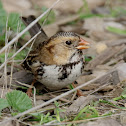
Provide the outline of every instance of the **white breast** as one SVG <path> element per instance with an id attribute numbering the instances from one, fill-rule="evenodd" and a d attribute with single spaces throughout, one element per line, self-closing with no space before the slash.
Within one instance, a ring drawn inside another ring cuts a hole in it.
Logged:
<path id="1" fill-rule="evenodd" d="M 83 65 L 83 63 L 84 62 L 80 61 L 76 63 L 71 63 L 71 66 L 70 64 L 64 65 L 58 65 L 60 66 L 52 65 L 42 65 L 40 70 L 36 70 L 38 71 L 38 76 L 37 80 L 46 86 L 48 89 L 53 90 L 61 89 L 61 88 L 65 87 L 75 81 L 81 74 L 82 69 Z"/>

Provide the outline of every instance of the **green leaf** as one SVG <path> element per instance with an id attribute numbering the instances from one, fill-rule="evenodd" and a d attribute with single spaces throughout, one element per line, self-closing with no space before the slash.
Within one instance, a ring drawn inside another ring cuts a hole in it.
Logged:
<path id="1" fill-rule="evenodd" d="M 71 83 L 69 86 L 70 89 L 74 89 L 73 85 Z"/>
<path id="2" fill-rule="evenodd" d="M 14 58 L 16 60 L 20 60 L 24 59 L 27 53 L 26 50 L 23 50 L 17 54 Z M 3 63 L 5 60 L 5 53 L 2 53 L 0 57 L 0 63 Z M 14 53 L 12 52 L 11 51 L 8 55 L 8 58 L 12 57 Z"/>
<path id="3" fill-rule="evenodd" d="M 19 30 L 23 30 L 25 26 L 24 25 L 20 19 L 19 17 L 21 16 L 17 13 L 11 13 L 9 14 L 4 10 L 1 0 L 0 1 L 0 47 L 2 44 L 2 47 L 5 40 L 5 36 L 6 26 L 7 18 L 8 20 L 7 29 L 11 28 L 9 29 L 15 32 L 17 32 L 17 30 L 17 28 L 19 32 Z M 22 38 L 24 36 L 23 34 Z"/>
<path id="4" fill-rule="evenodd" d="M 126 99 L 126 88 L 124 88 L 124 89 L 120 96 L 112 99 L 114 100 L 115 101 L 122 99 Z"/>
<path id="5" fill-rule="evenodd" d="M 100 104 L 101 103 L 104 103 L 112 106 L 120 109 L 126 109 L 126 107 L 121 107 L 116 105 L 109 101 L 101 99 L 99 99 Z"/>
<path id="6" fill-rule="evenodd" d="M 17 13 L 10 13 L 8 19 L 8 29 L 10 26 L 11 30 L 14 30 L 12 31 L 17 32 L 17 29 L 22 30 L 24 29 L 24 25 L 21 21 L 19 17 L 21 16 Z"/>
<path id="7" fill-rule="evenodd" d="M 96 17 L 102 17 L 100 18 L 105 17 L 103 15 L 99 14 L 85 13 L 87 14 L 83 13 L 80 13 L 80 19 L 83 19 Z"/>
<path id="8" fill-rule="evenodd" d="M 102 115 L 103 116 L 109 116 L 113 114 L 113 112 L 112 111 L 108 111 L 108 112 Z"/>
<path id="9" fill-rule="evenodd" d="M 0 112 L 5 108 L 9 107 L 9 105 L 6 99 L 0 98 Z"/>
<path id="10" fill-rule="evenodd" d="M 91 61 L 94 57 L 92 56 L 84 56 L 85 60 L 85 62 L 87 62 Z"/>
<path id="11" fill-rule="evenodd" d="M 30 113 L 30 115 L 31 115 L 35 118 L 31 119 L 35 121 L 40 121 L 41 120 L 41 116 L 44 114 L 38 113 Z"/>
<path id="12" fill-rule="evenodd" d="M 13 107 L 12 108 L 15 110 L 18 110 L 20 112 L 26 111 L 27 110 L 31 108 L 32 108 L 32 103 L 30 99 L 27 95 L 28 94 L 24 93 L 21 91 L 13 90 L 15 91 L 13 91 L 9 93 L 7 93 L 6 97 L 9 105 Z"/>
<path id="13" fill-rule="evenodd" d="M 93 107 L 89 106 L 87 106 L 82 109 L 80 111 L 76 117 L 75 116 L 74 121 L 79 120 L 80 118 L 80 120 L 88 118 L 94 118 L 99 116 L 99 114 L 97 110 Z M 88 116 L 86 115 L 89 114 Z"/>
<path id="14" fill-rule="evenodd" d="M 123 99 L 122 94 L 121 96 L 113 98 L 114 101 L 121 100 L 119 99 Z"/>
<path id="15" fill-rule="evenodd" d="M 29 119 L 32 121 L 40 121 L 39 125 L 42 124 L 47 123 L 54 120 L 54 119 L 56 119 L 51 116 L 50 115 L 49 111 L 46 115 L 42 113 L 30 113 L 30 115 L 31 115 L 36 118 Z"/>
<path id="16" fill-rule="evenodd" d="M 81 110 L 80 111 L 76 117 L 75 116 L 74 121 L 78 120 L 78 119 L 82 114 L 83 113 L 86 111 L 87 108 L 88 110 L 88 106 L 85 107 Z"/>
<path id="17" fill-rule="evenodd" d="M 111 32 L 116 33 L 122 35 L 126 35 L 126 30 L 118 29 L 120 28 L 110 27 L 111 26 L 107 27 L 107 30 Z"/>
<path id="18" fill-rule="evenodd" d="M 121 95 L 125 98 L 126 98 L 126 89 L 125 87 Z"/>

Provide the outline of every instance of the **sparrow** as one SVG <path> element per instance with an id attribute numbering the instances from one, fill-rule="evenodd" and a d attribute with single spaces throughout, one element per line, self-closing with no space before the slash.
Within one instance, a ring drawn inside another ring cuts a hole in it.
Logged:
<path id="1" fill-rule="evenodd" d="M 38 22 L 29 30 L 31 36 L 33 36 L 41 30 L 41 34 L 35 40 L 33 49 L 30 52 L 26 58 L 23 62 L 22 65 L 24 69 L 30 72 L 34 75 L 35 79 L 36 80 L 43 84 L 48 89 L 52 91 L 54 90 L 58 90 L 63 88 L 77 80 L 78 77 L 82 75 L 84 68 L 84 58 L 82 50 L 85 49 L 89 48 L 89 43 L 83 39 L 77 34 L 73 32 L 59 32 L 49 38 L 46 34 Z M 26 26 L 30 24 L 31 22 L 35 20 L 35 16 L 30 16 L 26 18 L 24 17 L 21 18 Z"/>

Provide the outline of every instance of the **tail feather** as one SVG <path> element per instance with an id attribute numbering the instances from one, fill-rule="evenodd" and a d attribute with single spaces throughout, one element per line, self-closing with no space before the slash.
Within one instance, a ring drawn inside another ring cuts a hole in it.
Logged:
<path id="1" fill-rule="evenodd" d="M 29 29 L 29 32 L 32 38 L 35 34 L 36 35 L 40 30 L 41 32 L 37 37 L 34 43 L 34 47 L 36 47 L 38 45 L 42 42 L 48 40 L 48 37 L 45 32 L 42 28 L 38 22 L 34 25 L 32 25 L 34 26 Z M 36 19 L 35 16 L 32 15 L 26 18 L 27 17 L 21 17 L 22 20 L 25 25 L 27 26 L 31 23 Z"/>
<path id="2" fill-rule="evenodd" d="M 39 23 L 37 23 L 30 29 L 29 30 L 29 31 L 31 35 L 32 36 L 33 36 L 39 32 L 41 29 L 42 33 L 43 34 L 45 34 L 43 35 L 47 37 L 46 33 L 44 31 L 41 27 Z M 27 17 L 22 17 L 22 20 L 27 27 L 30 23 L 32 23 L 36 18 L 32 15 L 30 16 L 26 18 Z"/>

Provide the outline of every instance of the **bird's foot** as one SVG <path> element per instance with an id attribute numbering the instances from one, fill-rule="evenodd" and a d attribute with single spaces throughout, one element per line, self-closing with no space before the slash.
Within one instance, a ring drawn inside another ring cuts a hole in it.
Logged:
<path id="1" fill-rule="evenodd" d="M 76 95 L 80 97 L 80 96 L 84 96 L 81 90 L 80 91 L 78 88 L 77 93 Z"/>
<path id="2" fill-rule="evenodd" d="M 33 96 L 32 92 L 32 88 L 30 87 L 29 87 L 26 93 L 29 97 Z M 32 82 L 31 86 L 33 87 L 35 82 L 36 82 L 35 78 Z"/>
<path id="3" fill-rule="evenodd" d="M 28 89 L 26 93 L 29 97 L 33 96 L 32 92 L 32 88 L 28 88 Z"/>
<path id="4" fill-rule="evenodd" d="M 80 97 L 80 96 L 84 96 L 81 90 L 79 89 L 78 88 L 76 95 Z M 78 87 L 74 84 L 78 82 L 74 81 L 76 82 L 72 83 L 73 87 L 75 88 Z"/>

